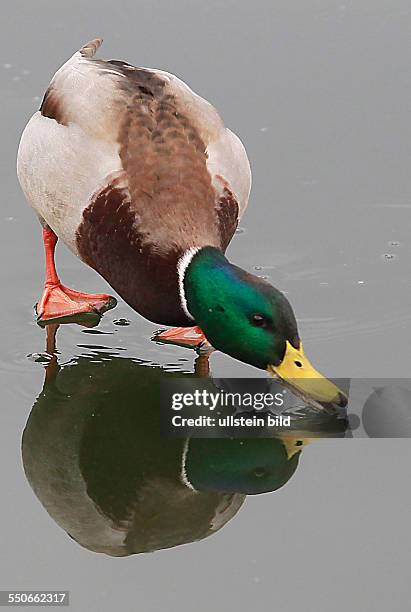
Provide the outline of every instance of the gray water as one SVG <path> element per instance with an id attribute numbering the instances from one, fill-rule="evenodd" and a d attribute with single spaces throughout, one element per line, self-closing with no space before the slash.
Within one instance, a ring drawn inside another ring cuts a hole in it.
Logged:
<path id="1" fill-rule="evenodd" d="M 41 234 L 36 218 L 26 204 L 15 177 L 16 148 L 23 126 L 38 106 L 52 74 L 82 43 L 99 35 L 106 39 L 100 55 L 173 71 L 218 108 L 228 126 L 239 134 L 247 149 L 254 175 L 250 206 L 228 255 L 239 265 L 264 276 L 286 293 L 295 309 L 306 351 L 318 369 L 333 377 L 409 377 L 411 348 L 411 236 L 410 129 L 411 89 L 411 9 L 408 2 L 310 0 L 306 2 L 182 1 L 122 2 L 119 7 L 107 0 L 66 3 L 16 0 L 2 7 L 1 46 L 1 181 L 3 194 L 0 221 L 2 307 L 0 448 L 1 518 L 0 588 L 5 589 L 70 589 L 72 609 L 81 611 L 142 610 L 277 610 L 284 612 L 332 610 L 403 611 L 409 601 L 409 571 L 410 445 L 408 440 L 353 440 L 316 442 L 304 450 L 298 470 L 287 485 L 277 492 L 248 498 L 239 513 L 217 534 L 200 542 L 149 554 L 117 558 L 91 552 L 75 542 L 50 518 L 31 490 L 23 471 L 20 446 L 23 429 L 44 382 L 44 332 L 34 323 L 32 306 L 40 295 L 43 273 Z M 160 347 L 149 340 L 155 328 L 120 301 L 116 309 L 106 314 L 95 335 L 77 326 L 64 326 L 58 332 L 59 363 L 64 367 L 83 356 L 92 361 L 126 359 L 162 366 L 165 371 L 193 371 L 193 353 L 174 347 Z M 92 292 L 112 291 L 104 281 L 60 246 L 57 263 L 65 284 Z M 212 372 L 219 376 L 249 376 L 262 374 L 223 355 L 212 356 Z M 123 317 L 131 323 L 120 327 L 113 322 Z"/>

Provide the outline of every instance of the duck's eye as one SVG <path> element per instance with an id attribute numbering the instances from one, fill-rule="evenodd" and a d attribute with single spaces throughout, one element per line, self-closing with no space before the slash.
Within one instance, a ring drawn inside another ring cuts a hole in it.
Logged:
<path id="1" fill-rule="evenodd" d="M 257 478 L 261 478 L 265 476 L 266 476 L 266 470 L 262 467 L 258 467 L 254 469 L 254 474 Z"/>
<path id="2" fill-rule="evenodd" d="M 256 313 L 252 315 L 251 320 L 252 324 L 257 327 L 267 327 L 269 323 L 268 319 L 264 316 L 258 313 Z"/>

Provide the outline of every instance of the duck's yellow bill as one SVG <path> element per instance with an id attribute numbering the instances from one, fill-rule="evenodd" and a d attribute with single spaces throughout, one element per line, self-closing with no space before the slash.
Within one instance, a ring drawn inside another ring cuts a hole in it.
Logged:
<path id="1" fill-rule="evenodd" d="M 298 436 L 294 435 L 284 435 L 280 437 L 285 448 L 287 453 L 288 459 L 291 459 L 297 452 L 302 451 L 305 446 L 315 440 L 317 439 L 312 437 L 307 438 L 302 435 Z"/>
<path id="2" fill-rule="evenodd" d="M 333 404 L 342 407 L 346 406 L 347 402 L 347 397 L 337 386 L 322 375 L 313 367 L 304 353 L 302 343 L 298 349 L 294 348 L 287 340 L 285 355 L 282 362 L 277 366 L 269 365 L 267 369 L 270 374 L 281 379 L 298 395 L 308 403 L 312 400 L 321 404 Z"/>

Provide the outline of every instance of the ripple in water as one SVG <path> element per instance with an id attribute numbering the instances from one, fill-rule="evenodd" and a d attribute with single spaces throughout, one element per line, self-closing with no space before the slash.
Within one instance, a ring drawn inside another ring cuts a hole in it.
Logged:
<path id="1" fill-rule="evenodd" d="M 120 318 L 113 321 L 114 325 L 119 326 L 129 326 L 131 323 L 131 321 L 125 318 Z"/>

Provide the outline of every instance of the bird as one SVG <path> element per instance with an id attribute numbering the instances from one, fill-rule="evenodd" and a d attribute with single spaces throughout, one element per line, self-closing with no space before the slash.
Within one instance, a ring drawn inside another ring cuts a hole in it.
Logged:
<path id="1" fill-rule="evenodd" d="M 123 61 L 98 59 L 95 55 L 103 40 L 96 39 L 81 47 L 54 75 L 38 110 L 27 123 L 20 141 L 17 159 L 18 178 L 26 198 L 41 220 L 46 258 L 46 273 L 43 293 L 36 306 L 37 322 L 42 326 L 59 323 L 93 321 L 117 303 L 113 296 L 80 292 L 63 285 L 57 273 L 54 258 L 58 238 L 86 264 L 98 272 L 133 309 L 148 320 L 171 328 L 158 334 L 156 340 L 196 349 L 208 345 L 284 381 L 299 395 L 314 404 L 346 405 L 348 399 L 336 386 L 313 367 L 304 351 L 293 310 L 287 298 L 277 289 L 264 280 L 231 263 L 225 253 L 248 203 L 251 186 L 251 169 L 245 149 L 239 138 L 225 126 L 216 109 L 175 76 L 162 70 L 135 67 Z"/>
<path id="2" fill-rule="evenodd" d="M 80 545 L 92 551 L 112 556 L 125 556 L 173 547 L 202 539 L 214 534 L 237 515 L 247 495 L 278 491 L 290 481 L 298 466 L 305 438 L 227 438 L 169 437 L 161 434 L 162 409 L 158 400 L 158 388 L 162 381 L 181 380 L 181 373 L 171 372 L 158 366 L 139 364 L 132 358 L 121 358 L 105 353 L 97 351 L 77 357 L 61 367 L 50 369 L 51 363 L 47 365 L 44 386 L 34 403 L 22 435 L 22 455 L 25 474 L 35 494 L 52 519 Z M 193 374 L 184 374 L 187 385 L 194 379 Z"/>

